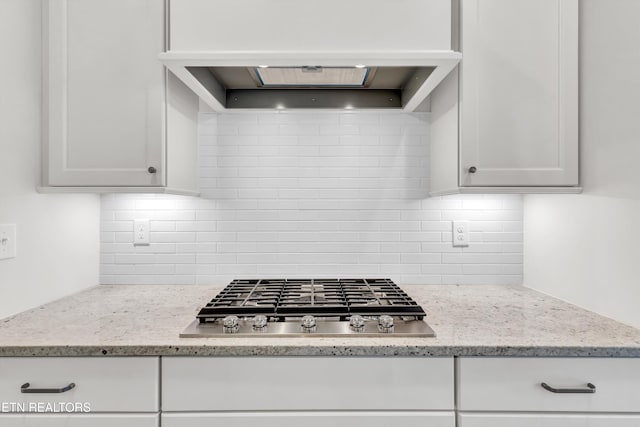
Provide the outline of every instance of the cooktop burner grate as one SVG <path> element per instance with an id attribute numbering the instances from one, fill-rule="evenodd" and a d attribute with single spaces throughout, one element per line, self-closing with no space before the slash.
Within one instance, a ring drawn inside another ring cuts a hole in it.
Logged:
<path id="1" fill-rule="evenodd" d="M 345 320 L 351 315 L 376 316 L 386 315 L 393 316 L 411 316 L 421 321 L 426 314 L 416 302 L 389 279 L 256 279 L 254 280 L 234 280 L 226 287 L 209 303 L 201 309 L 197 317 L 201 323 L 214 321 L 227 316 L 251 317 L 262 315 L 282 321 L 287 317 L 301 317 L 307 315 Z"/>

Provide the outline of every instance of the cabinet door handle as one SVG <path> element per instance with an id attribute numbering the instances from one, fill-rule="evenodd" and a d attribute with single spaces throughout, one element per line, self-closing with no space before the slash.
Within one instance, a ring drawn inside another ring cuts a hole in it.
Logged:
<path id="1" fill-rule="evenodd" d="M 30 383 L 26 382 L 21 387 L 21 393 L 64 393 L 76 387 L 75 383 L 70 383 L 66 386 L 59 388 L 30 388 Z"/>
<path id="2" fill-rule="evenodd" d="M 148 173 L 153 174 L 155 174 L 157 171 L 158 170 L 154 167 L 152 166 L 148 168 Z"/>
<path id="3" fill-rule="evenodd" d="M 477 168 L 475 166 L 471 166 L 470 168 L 469 166 L 468 172 L 473 174 L 477 172 Z"/>
<path id="4" fill-rule="evenodd" d="M 546 383 L 541 383 L 541 387 L 550 392 L 555 393 L 596 393 L 596 386 L 591 383 L 587 383 L 587 388 L 555 388 L 550 386 Z"/>

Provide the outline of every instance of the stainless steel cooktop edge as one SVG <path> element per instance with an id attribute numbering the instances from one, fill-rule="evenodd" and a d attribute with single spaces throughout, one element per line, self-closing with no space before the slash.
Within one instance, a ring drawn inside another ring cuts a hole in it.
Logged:
<path id="1" fill-rule="evenodd" d="M 354 337 L 435 337 L 437 333 L 424 321 L 411 320 L 409 321 L 395 320 L 393 333 L 379 333 L 377 321 L 367 321 L 363 332 L 356 332 L 350 326 L 348 321 L 318 321 L 314 331 L 304 332 L 298 322 L 270 322 L 263 332 L 254 330 L 251 321 L 242 319 L 238 324 L 238 331 L 231 333 L 224 332 L 221 323 L 202 323 L 197 320 L 193 321 L 180 335 L 181 338 L 198 338 L 213 337 L 217 338 L 266 337 L 343 337 L 347 336 Z"/>

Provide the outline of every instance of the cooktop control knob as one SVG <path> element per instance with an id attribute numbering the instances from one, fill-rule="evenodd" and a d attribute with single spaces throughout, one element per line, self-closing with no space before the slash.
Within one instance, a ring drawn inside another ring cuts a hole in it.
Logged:
<path id="1" fill-rule="evenodd" d="M 315 332 L 316 328 L 316 321 L 315 317 L 310 315 L 307 315 L 302 317 L 301 324 L 302 330 L 305 332 Z"/>
<path id="2" fill-rule="evenodd" d="M 364 332 L 365 328 L 365 321 L 363 317 L 359 315 L 354 315 L 350 317 L 350 329 L 356 332 Z"/>
<path id="3" fill-rule="evenodd" d="M 223 319 L 223 332 L 226 333 L 234 333 L 238 332 L 239 326 L 238 327 L 239 320 L 237 316 L 231 315 L 232 316 L 228 316 Z"/>
<path id="4" fill-rule="evenodd" d="M 384 333 L 393 333 L 394 329 L 394 318 L 388 315 L 381 315 L 378 320 L 378 326 L 379 332 Z"/>
<path id="5" fill-rule="evenodd" d="M 266 316 L 262 315 L 258 315 L 253 318 L 253 324 L 252 326 L 253 330 L 258 331 L 262 331 L 266 330 L 268 321 Z"/>

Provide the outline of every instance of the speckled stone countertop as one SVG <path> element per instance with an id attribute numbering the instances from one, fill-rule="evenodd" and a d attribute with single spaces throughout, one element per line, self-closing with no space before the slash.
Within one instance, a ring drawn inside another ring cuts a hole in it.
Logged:
<path id="1" fill-rule="evenodd" d="M 640 357 L 640 330 L 520 286 L 406 286 L 402 287 L 428 312 L 427 321 L 437 334 L 437 338 L 314 338 L 179 338 L 179 334 L 193 319 L 200 307 L 216 295 L 222 287 L 154 285 L 107 286 L 102 285 L 5 319 L 0 320 L 0 356 L 339 356 L 567 356 Z"/>

